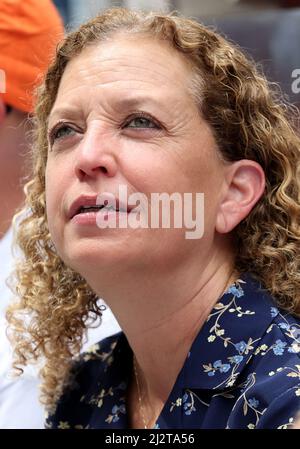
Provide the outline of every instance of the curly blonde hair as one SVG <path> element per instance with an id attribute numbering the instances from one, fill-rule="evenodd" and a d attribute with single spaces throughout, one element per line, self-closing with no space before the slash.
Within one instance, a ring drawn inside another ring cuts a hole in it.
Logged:
<path id="1" fill-rule="evenodd" d="M 36 137 L 33 152 L 33 177 L 26 187 L 26 213 L 17 230 L 17 242 L 25 256 L 16 268 L 16 292 L 19 300 L 9 308 L 7 314 L 15 344 L 15 367 L 19 369 L 27 363 L 43 358 L 44 366 L 41 371 L 43 382 L 41 399 L 48 409 L 52 410 L 67 382 L 72 360 L 79 353 L 87 326 L 102 316 L 96 296 L 81 276 L 65 265 L 56 252 L 49 233 L 45 209 L 45 168 L 47 160 L 47 121 L 56 97 L 60 81 L 68 62 L 78 55 L 89 45 L 96 45 L 118 33 L 141 33 L 156 39 L 166 41 L 175 49 L 186 57 L 195 71 L 194 95 L 202 115 L 212 128 L 221 155 L 225 161 L 235 161 L 246 158 L 258 162 L 266 174 L 266 185 L 264 194 L 251 212 L 235 229 L 237 253 L 235 264 L 239 272 L 250 271 L 274 297 L 281 308 L 295 314 L 300 313 L 299 226 L 300 209 L 299 202 L 300 190 L 299 169 L 300 141 L 293 123 L 294 111 L 283 103 L 254 64 L 237 48 L 215 32 L 194 21 L 180 17 L 176 14 L 148 13 L 117 8 L 107 10 L 68 35 L 57 48 L 56 59 L 50 67 L 40 89 L 36 109 Z"/>

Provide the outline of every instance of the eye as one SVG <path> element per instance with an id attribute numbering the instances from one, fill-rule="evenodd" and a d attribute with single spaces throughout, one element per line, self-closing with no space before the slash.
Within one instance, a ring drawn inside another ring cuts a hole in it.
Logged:
<path id="1" fill-rule="evenodd" d="M 49 138 L 51 145 L 55 143 L 55 141 L 65 138 L 76 132 L 72 127 L 67 124 L 57 124 L 49 133 Z"/>
<path id="2" fill-rule="evenodd" d="M 141 115 L 140 115 L 130 118 L 125 125 L 125 127 L 130 128 L 148 129 L 151 128 L 156 129 L 160 129 L 160 126 L 152 119 Z"/>

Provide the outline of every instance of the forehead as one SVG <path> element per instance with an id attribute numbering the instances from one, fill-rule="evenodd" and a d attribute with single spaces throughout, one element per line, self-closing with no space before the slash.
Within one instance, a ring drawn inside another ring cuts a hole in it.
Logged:
<path id="1" fill-rule="evenodd" d="M 191 98 L 189 87 L 192 76 L 192 67 L 190 62 L 180 53 L 174 49 L 166 42 L 137 35 L 133 36 L 122 35 L 106 41 L 86 47 L 81 53 L 68 63 L 60 83 L 56 103 L 69 97 L 76 97 L 90 88 L 96 93 L 100 91 L 103 96 L 107 93 L 117 98 L 121 95 L 136 96 L 140 92 L 152 95 L 159 99 L 161 95 L 176 99 L 187 97 Z"/>

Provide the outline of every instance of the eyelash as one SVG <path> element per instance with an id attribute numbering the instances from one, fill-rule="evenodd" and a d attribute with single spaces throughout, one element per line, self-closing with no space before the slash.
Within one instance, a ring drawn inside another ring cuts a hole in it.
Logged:
<path id="1" fill-rule="evenodd" d="M 121 126 L 121 129 L 123 129 L 127 126 L 128 126 L 130 122 L 138 118 L 142 118 L 147 120 L 152 123 L 155 127 L 143 128 L 136 128 L 132 127 L 131 129 L 160 129 L 162 128 L 160 124 L 151 116 L 148 114 L 142 112 L 138 112 L 131 115 L 131 116 L 126 119 L 125 124 Z M 68 122 L 60 121 L 49 131 L 48 136 L 49 141 L 51 146 L 55 143 L 55 140 L 60 139 L 56 137 L 56 136 L 58 132 L 65 128 L 68 128 L 76 132 L 77 130 L 74 126 L 69 124 Z"/>
<path id="2" fill-rule="evenodd" d="M 58 132 L 65 128 L 68 128 L 74 131 L 76 131 L 76 129 L 68 123 L 63 121 L 60 121 L 49 131 L 48 136 L 49 141 L 51 146 L 52 146 L 57 138 L 56 136 Z"/>
<path id="3" fill-rule="evenodd" d="M 126 126 L 132 121 L 138 118 L 142 118 L 147 120 L 153 124 L 154 124 L 154 127 L 152 128 L 145 128 L 148 129 L 161 129 L 161 125 L 150 115 L 146 113 L 142 112 L 138 112 L 131 114 L 126 120 L 124 126 L 123 124 L 122 129 Z M 144 128 L 139 128 L 142 129 L 146 129 Z"/>

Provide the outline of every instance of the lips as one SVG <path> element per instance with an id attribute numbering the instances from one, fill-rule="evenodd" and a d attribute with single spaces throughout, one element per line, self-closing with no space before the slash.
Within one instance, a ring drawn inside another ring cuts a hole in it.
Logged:
<path id="1" fill-rule="evenodd" d="M 77 198 L 71 205 L 68 211 L 67 216 L 70 221 L 75 216 L 87 212 L 96 212 L 106 207 L 106 205 L 115 204 L 117 212 L 123 212 L 130 213 L 133 207 L 123 203 L 116 197 L 112 194 L 103 194 L 99 195 L 93 195 L 91 196 L 83 195 Z"/>

